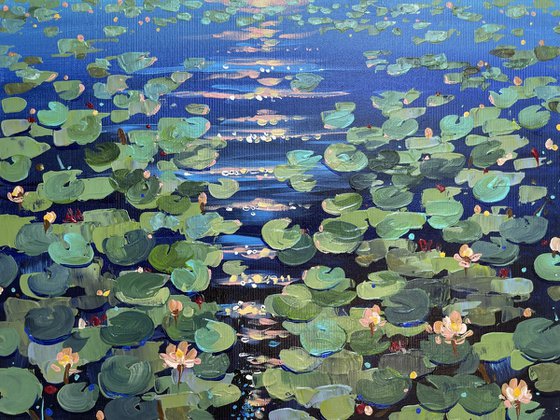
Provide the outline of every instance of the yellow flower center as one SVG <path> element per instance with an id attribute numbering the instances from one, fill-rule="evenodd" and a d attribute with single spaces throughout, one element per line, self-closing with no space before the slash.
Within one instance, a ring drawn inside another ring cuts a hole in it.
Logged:
<path id="1" fill-rule="evenodd" d="M 513 391 L 513 396 L 517 399 L 521 395 L 521 391 L 519 387 L 516 387 Z"/>
<path id="2" fill-rule="evenodd" d="M 66 355 L 64 355 L 59 362 L 60 365 L 65 366 L 68 364 L 72 364 L 72 361 L 70 356 Z"/>
<path id="3" fill-rule="evenodd" d="M 177 359 L 182 359 L 185 355 L 185 354 L 182 350 L 178 349 L 176 351 L 176 355 Z"/>
<path id="4" fill-rule="evenodd" d="M 452 322 L 451 324 L 451 328 L 455 333 L 459 332 L 461 327 L 461 323 Z"/>

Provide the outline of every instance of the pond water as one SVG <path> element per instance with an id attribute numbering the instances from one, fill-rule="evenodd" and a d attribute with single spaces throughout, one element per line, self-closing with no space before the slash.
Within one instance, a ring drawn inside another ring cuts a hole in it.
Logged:
<path id="1" fill-rule="evenodd" d="M 560 88 L 558 73 L 560 6 L 551 0 L 401 3 L 396 1 L 216 0 L 85 1 L 31 0 L 1 4 L 0 57 L 2 116 L 0 147 L 0 281 L 3 309 L 0 313 L 0 413 L 7 418 L 213 418 L 394 418 L 558 418 L 560 334 L 556 304 L 560 300 L 558 218 L 558 147 Z"/>

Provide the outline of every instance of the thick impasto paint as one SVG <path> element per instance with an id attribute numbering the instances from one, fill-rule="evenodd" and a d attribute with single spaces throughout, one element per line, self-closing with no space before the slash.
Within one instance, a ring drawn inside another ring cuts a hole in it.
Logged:
<path id="1" fill-rule="evenodd" d="M 465 420 L 557 419 L 560 415 L 560 326 L 556 306 L 560 298 L 559 158 L 560 130 L 560 3 L 552 0 L 427 0 L 420 3 L 377 0 L 0 0 L 0 418 L 44 420 L 314 419 L 339 420 L 351 418 Z"/>

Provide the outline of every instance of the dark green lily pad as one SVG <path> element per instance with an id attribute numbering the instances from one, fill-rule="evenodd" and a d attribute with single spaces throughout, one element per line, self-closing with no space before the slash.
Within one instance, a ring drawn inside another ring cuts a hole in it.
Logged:
<path id="1" fill-rule="evenodd" d="M 57 401 L 64 410 L 73 413 L 84 413 L 92 409 L 95 405 L 99 396 L 99 387 L 93 383 L 91 386 L 84 382 L 78 382 L 64 385 L 57 394 Z"/>
<path id="2" fill-rule="evenodd" d="M 154 324 L 151 318 L 143 312 L 132 310 L 128 310 L 117 314 L 108 320 L 108 326 L 101 328 L 101 339 L 106 343 L 113 346 L 136 346 L 140 345 L 150 338 L 154 332 Z"/>
<path id="3" fill-rule="evenodd" d="M 154 379 L 150 363 L 146 361 L 142 361 L 133 356 L 117 355 L 108 358 L 103 363 L 98 378 L 100 388 L 102 393 L 109 398 L 123 397 L 142 394 L 152 387 L 154 383 Z"/>

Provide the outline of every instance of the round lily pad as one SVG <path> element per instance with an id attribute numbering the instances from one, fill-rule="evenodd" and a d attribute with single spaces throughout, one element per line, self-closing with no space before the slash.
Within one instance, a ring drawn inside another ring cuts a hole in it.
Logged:
<path id="1" fill-rule="evenodd" d="M 402 376 L 399 372 L 390 368 L 374 370 L 370 380 L 364 379 L 359 380 L 357 384 L 357 391 L 362 397 L 366 401 L 381 407 L 387 407 L 397 403 L 406 397 L 412 385 L 410 379 Z"/>
<path id="2" fill-rule="evenodd" d="M 53 261 L 59 264 L 69 266 L 83 266 L 91 262 L 94 256 L 94 252 L 91 246 L 80 233 L 68 233 L 63 235 L 63 239 L 57 242 L 54 242 L 49 245 L 48 250 L 49 255 Z"/>
<path id="3" fill-rule="evenodd" d="M 121 236 L 111 236 L 103 241 L 103 251 L 111 262 L 118 265 L 129 266 L 136 264 L 147 259 L 150 252 L 155 245 L 155 241 L 142 229 L 138 229 L 127 232 Z"/>
<path id="4" fill-rule="evenodd" d="M 31 340 L 38 342 L 40 344 L 53 344 L 64 340 L 70 335 L 74 324 L 74 312 L 70 307 L 58 305 L 57 306 L 37 308 L 30 309 L 25 318 L 25 330 Z"/>
<path id="5" fill-rule="evenodd" d="M 545 253 L 539 255 L 534 261 L 533 265 L 536 273 L 540 278 L 550 281 L 560 281 L 560 255 L 554 255 L 551 253 Z"/>
<path id="6" fill-rule="evenodd" d="M 195 341 L 198 348 L 205 352 L 215 353 L 224 351 L 232 347 L 236 340 L 236 331 L 230 326 L 222 322 L 210 321 L 205 327 L 197 329 L 195 335 Z"/>
<path id="7" fill-rule="evenodd" d="M 33 373 L 26 369 L 12 367 L 5 369 L 0 369 L 0 376 L 2 379 L 0 382 L 0 395 L 3 395 L 0 399 L 0 412 L 7 415 L 17 415 L 25 413 L 36 401 L 42 395 L 42 385 Z"/>
<path id="8" fill-rule="evenodd" d="M 287 218 L 281 219 L 273 219 L 264 224 L 261 231 L 262 236 L 266 243 L 273 248 L 279 250 L 290 248 L 297 244 L 300 239 L 302 234 L 298 225 L 296 225 L 288 229 L 288 227 L 291 223 L 291 219 Z"/>
<path id="9" fill-rule="evenodd" d="M 118 277 L 113 291 L 118 299 L 125 303 L 149 306 L 159 306 L 164 304 L 167 300 L 169 296 L 169 289 L 164 286 L 167 280 L 166 276 L 154 273 L 142 272 L 129 272 Z"/>
<path id="10" fill-rule="evenodd" d="M 202 353 L 198 355 L 202 362 L 192 368 L 196 376 L 203 379 L 218 379 L 224 376 L 230 365 L 229 357 L 224 353 L 215 355 L 208 353 Z"/>
<path id="11" fill-rule="evenodd" d="M 171 280 L 175 287 L 183 292 L 197 292 L 205 290 L 210 285 L 211 272 L 208 268 L 202 261 L 193 259 L 188 261 L 185 265 L 185 268 L 175 268 L 171 274 Z"/>
<path id="12" fill-rule="evenodd" d="M 118 355 L 107 358 L 103 363 L 98 378 L 100 389 L 103 394 L 109 398 L 125 397 L 142 394 L 152 387 L 154 383 L 154 379 L 151 364 L 147 361 L 142 361 L 133 356 L 121 355 Z"/>
<path id="13" fill-rule="evenodd" d="M 20 340 L 19 334 L 16 329 L 9 327 L 0 327 L 0 357 L 5 357 L 10 355 L 14 353 L 18 347 Z"/>
<path id="14" fill-rule="evenodd" d="M 101 328 L 101 339 L 106 343 L 112 346 L 136 346 L 141 345 L 153 335 L 154 331 L 154 324 L 151 318 L 142 312 L 131 310 L 119 313 L 108 320 L 109 325 Z"/>
<path id="15" fill-rule="evenodd" d="M 493 203 L 498 202 L 506 198 L 510 190 L 510 185 L 511 183 L 508 177 L 498 174 L 493 175 L 487 175 L 477 181 L 473 188 L 473 193 L 475 198 L 485 203 Z"/>
<path id="16" fill-rule="evenodd" d="M 64 385 L 57 394 L 57 401 L 64 410 L 73 413 L 84 413 L 92 409 L 96 404 L 99 394 L 99 387 L 95 384 L 88 385 L 86 382 L 78 382 Z"/>
<path id="17" fill-rule="evenodd" d="M 301 265 L 311 260 L 315 255 L 317 250 L 311 237 L 307 234 L 302 234 L 299 240 L 296 244 L 289 248 L 278 252 L 278 258 L 284 265 L 293 266 Z"/>
<path id="18" fill-rule="evenodd" d="M 408 206 L 412 202 L 414 195 L 411 191 L 403 190 L 393 186 L 388 186 L 384 187 L 375 188 L 371 191 L 373 203 L 378 207 L 385 210 L 394 210 Z"/>
<path id="19" fill-rule="evenodd" d="M 109 420 L 127 419 L 132 420 L 154 420 L 159 419 L 158 406 L 158 400 L 143 400 L 138 397 L 122 397 L 110 401 L 103 410 L 106 417 Z"/>
<path id="20" fill-rule="evenodd" d="M 6 288 L 16 279 L 19 272 L 19 268 L 17 263 L 13 257 L 7 254 L 1 253 L 0 256 L 0 266 L 2 269 L 0 272 L 0 287 Z"/>
<path id="21" fill-rule="evenodd" d="M 48 297 L 62 296 L 70 286 L 70 269 L 57 264 L 54 264 L 46 268 L 44 272 L 31 275 L 28 280 L 28 284 L 31 291 L 37 295 Z"/>
<path id="22" fill-rule="evenodd" d="M 543 217 L 535 216 L 525 216 L 521 218 L 509 218 L 500 225 L 499 229 L 501 236 L 502 236 L 509 241 L 514 243 L 533 244 L 541 240 L 546 234 L 548 227 L 548 220 Z"/>

